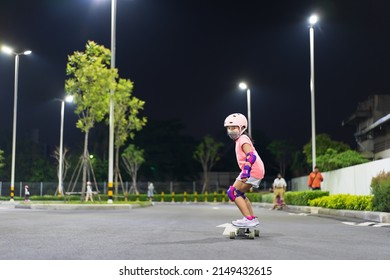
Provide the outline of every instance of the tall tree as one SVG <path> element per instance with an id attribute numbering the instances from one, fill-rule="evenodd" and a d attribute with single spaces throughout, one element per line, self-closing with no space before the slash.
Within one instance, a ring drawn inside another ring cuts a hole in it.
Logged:
<path id="1" fill-rule="evenodd" d="M 5 163 L 4 162 L 4 155 L 3 157 L 4 151 L 0 149 L 0 168 L 4 167 Z"/>
<path id="2" fill-rule="evenodd" d="M 345 143 L 332 140 L 329 135 L 325 134 L 321 134 L 316 137 L 317 155 L 317 164 L 321 169 L 323 171 L 328 171 L 336 169 L 355 165 L 367 162 L 369 161 L 357 152 L 350 149 L 350 147 Z M 306 156 L 308 164 L 311 166 L 311 141 L 305 145 L 303 151 Z"/>
<path id="3" fill-rule="evenodd" d="M 115 166 L 114 171 L 115 177 L 114 182 L 116 195 L 118 192 L 118 177 L 122 184 L 122 180 L 120 172 L 119 161 L 120 156 L 119 153 L 120 149 L 126 142 L 129 138 L 133 139 L 135 131 L 140 131 L 147 121 L 145 117 L 139 117 L 140 110 L 143 110 L 145 102 L 132 95 L 133 83 L 129 80 L 123 79 L 119 79 L 116 88 L 114 98 L 114 113 L 115 157 Z"/>
<path id="4" fill-rule="evenodd" d="M 145 151 L 145 163 L 141 166 L 138 178 L 147 181 L 192 181 L 197 178 L 200 170 L 199 165 L 193 158 L 193 151 L 195 146 L 200 143 L 184 132 L 185 127 L 181 120 L 176 119 L 166 120 L 158 120 L 148 119 L 148 125 L 143 128 L 134 138 L 134 144 L 138 146 L 142 146 Z"/>
<path id="5" fill-rule="evenodd" d="M 209 173 L 216 162 L 220 159 L 219 152 L 220 149 L 223 145 L 223 143 L 215 141 L 211 136 L 205 136 L 203 140 L 196 148 L 193 154 L 195 159 L 201 163 L 203 171 L 203 183 L 202 194 L 208 189 L 208 185 L 209 181 L 208 178 Z"/>
<path id="6" fill-rule="evenodd" d="M 15 181 L 34 182 L 48 181 L 50 182 L 55 180 L 55 168 L 53 168 L 54 164 L 47 155 L 45 147 L 38 144 L 31 140 L 26 137 L 20 137 L 20 140 L 18 142 L 18 153 L 16 153 L 16 157 L 17 167 L 15 174 Z M 8 164 L 3 168 L 7 175 L 11 171 L 5 169 L 10 168 L 10 164 Z M 6 163 L 11 162 L 10 156 L 6 159 Z"/>
<path id="7" fill-rule="evenodd" d="M 341 152 L 337 152 L 336 150 L 329 148 L 326 153 L 321 155 L 317 158 L 317 162 L 320 167 L 322 171 L 329 171 L 337 169 L 351 166 L 368 162 L 369 160 L 365 158 L 357 152 L 352 150 L 348 150 Z"/>
<path id="8" fill-rule="evenodd" d="M 140 167 L 145 161 L 144 156 L 144 150 L 140 149 L 131 143 L 124 151 L 122 154 L 122 159 L 128 173 L 131 177 L 132 179 L 132 185 L 130 191 L 130 193 L 136 193 L 138 192 L 137 185 L 137 174 Z"/>
<path id="9" fill-rule="evenodd" d="M 340 153 L 350 149 L 350 147 L 346 144 L 342 142 L 332 140 L 328 134 L 320 134 L 316 136 L 316 157 L 317 157 L 326 153 L 329 148 L 334 150 L 338 153 Z M 310 142 L 306 144 L 303 148 L 303 153 L 305 154 L 308 165 L 311 166 L 312 164 L 312 143 L 310 138 Z"/>
<path id="10" fill-rule="evenodd" d="M 292 156 L 294 153 L 295 148 L 294 147 L 291 143 L 286 140 L 275 140 L 270 143 L 267 147 L 267 148 L 271 153 L 274 157 L 276 162 L 277 162 L 277 167 L 275 168 L 278 173 L 281 173 L 284 178 L 285 178 L 287 165 L 289 165 L 292 161 Z"/>
<path id="11" fill-rule="evenodd" d="M 52 156 L 58 163 L 57 170 L 57 176 L 59 180 L 60 178 L 60 164 L 62 164 L 62 174 L 61 182 L 64 182 L 64 178 L 65 178 L 70 167 L 70 164 L 68 156 L 68 151 L 69 151 L 65 146 L 62 153 L 62 163 L 60 161 L 60 148 L 58 147 L 56 147 Z M 60 186 L 58 186 L 57 189 L 58 192 L 60 192 Z M 59 193 L 59 195 L 63 195 L 63 193 Z"/>
<path id="12" fill-rule="evenodd" d="M 80 115 L 76 125 L 84 134 L 84 146 L 82 158 L 83 165 L 82 180 L 82 194 L 81 198 L 84 199 L 87 178 L 89 166 L 88 138 L 90 130 L 94 127 L 95 123 L 102 121 L 109 110 L 110 91 L 115 89 L 117 74 L 117 70 L 110 68 L 110 61 L 111 55 L 110 50 L 103 47 L 92 41 L 88 41 L 84 52 L 75 51 L 73 55 L 68 56 L 68 61 L 66 71 L 68 78 L 65 83 L 65 89 L 68 94 L 74 95 L 74 102 L 76 106 L 75 113 Z"/>

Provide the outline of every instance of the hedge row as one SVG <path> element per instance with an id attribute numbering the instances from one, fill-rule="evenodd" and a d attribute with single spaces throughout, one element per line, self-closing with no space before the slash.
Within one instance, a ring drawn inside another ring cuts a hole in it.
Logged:
<path id="1" fill-rule="evenodd" d="M 390 186 L 380 182 L 375 187 L 374 195 L 355 195 L 343 194 L 329 195 L 329 192 L 323 191 L 286 192 L 285 197 L 285 201 L 287 205 L 294 205 L 320 207 L 334 209 L 358 210 L 363 211 L 375 211 L 390 212 Z M 152 201 L 161 202 L 228 202 L 229 200 L 225 192 L 220 193 L 190 194 L 185 193 L 181 194 L 155 194 Z M 63 196 L 63 197 L 44 195 L 46 196 L 32 196 L 30 201 L 56 201 L 73 202 L 80 201 L 81 196 L 77 195 Z M 122 195 L 113 197 L 113 201 L 117 203 L 129 201 L 133 202 L 136 201 L 145 202 L 149 200 L 146 194 L 131 194 L 126 197 Z M 273 203 L 273 193 L 260 193 L 252 192 L 246 194 L 252 202 L 256 202 Z M 108 197 L 105 193 L 104 195 L 94 195 L 95 203 L 108 201 Z M 0 197 L 0 200 L 7 201 L 10 197 Z M 23 198 L 15 197 L 15 200 L 23 200 Z M 376 196 L 380 194 L 380 199 Z"/>
<path id="2" fill-rule="evenodd" d="M 285 197 L 285 203 L 288 205 L 311 206 L 316 207 L 320 207 L 332 209 L 359 210 L 362 211 L 370 211 L 374 210 L 373 205 L 373 196 L 369 195 L 364 196 L 358 195 L 341 194 L 331 195 L 326 191 L 305 191 L 303 192 L 286 192 Z M 262 196 L 263 202 L 273 203 L 273 194 L 269 195 Z"/>
<path id="3" fill-rule="evenodd" d="M 308 202 L 310 206 L 313 206 L 333 209 L 358 210 L 363 211 L 373 211 L 373 196 L 369 195 L 363 195 L 357 196 L 359 195 L 339 194 L 335 194 L 337 195 L 326 196 L 314 199 Z"/>
<path id="4" fill-rule="evenodd" d="M 225 192 L 218 193 L 214 192 L 215 193 L 195 194 L 191 193 L 171 194 L 173 193 L 165 194 L 155 194 L 152 201 L 161 202 L 228 202 L 229 200 Z M 144 201 L 148 200 L 147 194 L 142 194 L 138 195 L 132 194 L 126 197 L 122 196 L 118 196 L 113 199 L 121 201 L 127 200 L 134 201 L 141 200 L 139 201 Z M 256 193 L 247 193 L 248 198 L 253 202 L 261 202 L 262 195 L 260 193 Z M 108 196 L 103 196 L 106 198 Z"/>
<path id="5" fill-rule="evenodd" d="M 228 202 L 229 200 L 225 192 L 215 193 L 194 194 L 184 193 L 178 194 L 172 193 L 166 194 L 162 193 L 153 195 L 153 201 L 160 202 Z M 68 195 L 60 197 L 57 196 L 47 195 L 44 196 L 31 196 L 30 199 L 32 201 L 60 201 L 67 202 L 71 201 L 73 202 L 82 200 L 80 195 Z M 122 195 L 117 195 L 113 196 L 113 202 L 138 201 L 147 201 L 149 200 L 146 194 L 130 194 L 126 196 Z M 246 194 L 252 202 L 261 202 L 261 194 L 252 192 Z M 95 202 L 104 201 L 108 201 L 108 195 L 104 194 L 96 195 L 96 193 L 93 197 Z M 18 197 L 14 197 L 14 201 L 23 201 L 25 198 Z M 2 196 L 0 200 L 7 201 L 11 198 Z"/>

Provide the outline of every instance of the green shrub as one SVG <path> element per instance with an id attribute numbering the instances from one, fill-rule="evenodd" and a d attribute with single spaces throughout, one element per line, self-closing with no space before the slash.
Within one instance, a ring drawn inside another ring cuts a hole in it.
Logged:
<path id="1" fill-rule="evenodd" d="M 326 191 L 305 191 L 303 192 L 286 192 L 284 197 L 285 199 L 285 203 L 291 205 L 299 205 L 308 206 L 310 201 L 319 197 L 328 196 L 330 192 Z"/>
<path id="2" fill-rule="evenodd" d="M 294 192 L 286 192 L 284 196 L 284 200 L 286 204 L 291 205 L 293 205 L 308 206 L 310 201 L 314 199 L 319 197 L 328 196 L 330 192 L 324 191 L 298 191 Z M 273 192 L 268 194 L 263 194 L 261 197 L 261 202 L 269 203 L 273 203 L 274 196 Z"/>
<path id="3" fill-rule="evenodd" d="M 372 211 L 372 201 L 373 197 L 369 195 L 365 196 L 354 195 L 344 194 L 336 194 L 338 195 L 333 195 L 320 197 L 312 200 L 309 203 L 310 206 L 327 208 L 334 209 L 356 210 L 365 211 Z"/>
<path id="4" fill-rule="evenodd" d="M 273 193 L 268 193 L 270 194 L 265 194 L 261 196 L 261 200 L 262 198 L 261 202 L 268 203 L 273 203 L 274 195 Z"/>
<path id="5" fill-rule="evenodd" d="M 253 202 L 260 202 L 262 201 L 262 197 L 263 195 L 259 193 L 253 192 L 251 193 L 247 193 L 246 195 L 252 203 Z"/>
<path id="6" fill-rule="evenodd" d="M 350 210 L 373 211 L 373 196 L 371 195 L 348 195 L 345 200 L 345 209 Z"/>
<path id="7" fill-rule="evenodd" d="M 371 183 L 371 192 L 374 196 L 373 201 L 373 209 L 376 211 L 386 212 L 390 212 L 390 172 L 384 173 L 386 172 L 382 171 L 377 176 L 372 178 Z"/>

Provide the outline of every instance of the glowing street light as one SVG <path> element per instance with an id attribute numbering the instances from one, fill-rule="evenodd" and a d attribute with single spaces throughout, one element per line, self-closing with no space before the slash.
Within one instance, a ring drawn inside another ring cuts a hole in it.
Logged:
<path id="1" fill-rule="evenodd" d="M 60 138 L 59 157 L 59 171 L 58 176 L 59 180 L 58 187 L 58 196 L 62 196 L 63 194 L 63 136 L 64 124 L 64 120 L 65 102 L 72 103 L 74 98 L 72 95 L 67 95 L 64 100 L 63 98 L 61 101 L 61 115 L 60 134 Z"/>
<path id="2" fill-rule="evenodd" d="M 316 24 L 318 20 L 318 16 L 315 14 L 314 14 L 310 16 L 309 20 L 309 24 L 312 26 Z"/>
<path id="3" fill-rule="evenodd" d="M 314 15 L 310 16 L 309 20 L 310 28 L 309 30 L 310 34 L 310 62 L 311 76 L 310 80 L 311 98 L 311 109 L 312 129 L 312 167 L 313 171 L 316 164 L 316 139 L 315 118 L 315 93 L 314 72 L 314 26 L 317 22 L 318 20 L 318 16 L 314 14 Z"/>
<path id="4" fill-rule="evenodd" d="M 108 196 L 108 203 L 113 203 L 113 191 L 114 155 L 114 103 L 113 98 L 114 92 L 112 89 L 110 92 L 109 115 L 109 142 L 108 147 L 109 145 L 108 154 L 108 185 L 107 183 L 108 190 L 107 192 Z M 111 0 L 111 69 L 115 68 L 115 62 L 116 40 L 116 20 L 117 0 Z"/>
<path id="5" fill-rule="evenodd" d="M 240 83 L 239 84 L 239 88 L 243 90 L 246 90 L 247 96 L 247 106 L 248 128 L 248 133 L 251 138 L 252 136 L 252 132 L 251 127 L 252 129 L 251 122 L 251 103 L 250 90 L 247 85 L 246 83 L 242 82 Z"/>
<path id="6" fill-rule="evenodd" d="M 113 203 L 113 181 L 114 149 L 114 104 L 113 97 L 114 93 L 111 89 L 110 96 L 110 100 L 109 123 L 109 150 L 108 183 L 108 203 Z M 115 61 L 116 39 L 116 18 L 117 0 L 111 0 L 111 69 L 115 68 Z"/>
<path id="7" fill-rule="evenodd" d="M 6 46 L 2 46 L 1 50 L 5 53 L 10 55 L 14 55 L 15 57 L 15 67 L 14 90 L 14 98 L 13 121 L 12 152 L 11 175 L 10 197 L 10 201 L 13 202 L 14 200 L 14 194 L 15 174 L 15 164 L 16 142 L 16 135 L 17 113 L 17 105 L 18 83 L 19 61 L 19 56 L 22 55 L 27 55 L 31 54 L 31 51 L 29 50 L 19 53 L 14 52 L 12 48 Z"/>

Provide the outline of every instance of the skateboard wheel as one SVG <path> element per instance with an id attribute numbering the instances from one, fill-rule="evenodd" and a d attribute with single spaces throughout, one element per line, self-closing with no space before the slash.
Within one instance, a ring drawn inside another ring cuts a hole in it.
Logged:
<path id="1" fill-rule="evenodd" d="M 236 235 L 236 233 L 234 232 L 230 232 L 230 236 L 229 234 L 230 238 L 231 239 L 235 239 Z"/>
<path id="2" fill-rule="evenodd" d="M 257 238 L 260 234 L 260 230 L 254 230 L 254 234 Z"/>
<path id="3" fill-rule="evenodd" d="M 254 239 L 255 238 L 255 234 L 254 231 L 251 231 L 251 233 L 250 231 L 248 235 L 249 239 Z"/>

